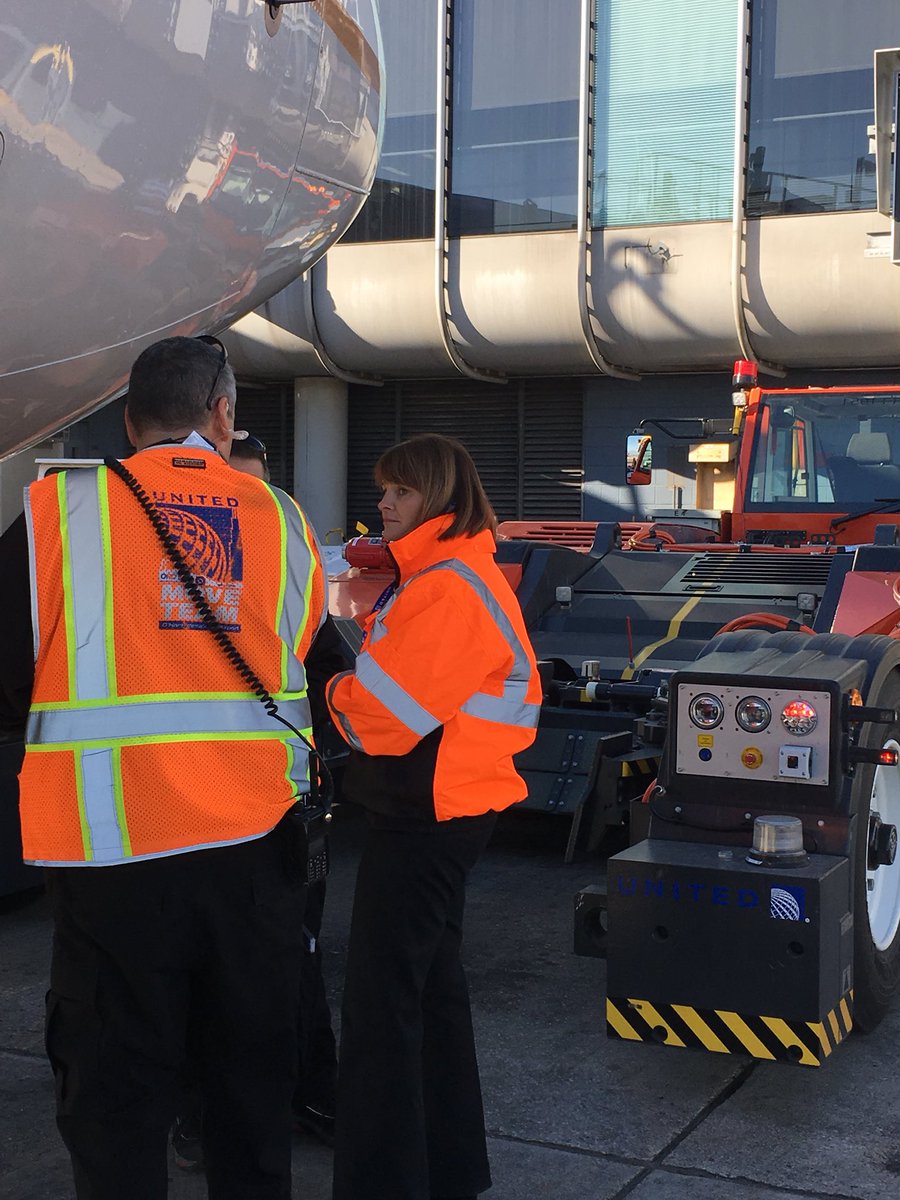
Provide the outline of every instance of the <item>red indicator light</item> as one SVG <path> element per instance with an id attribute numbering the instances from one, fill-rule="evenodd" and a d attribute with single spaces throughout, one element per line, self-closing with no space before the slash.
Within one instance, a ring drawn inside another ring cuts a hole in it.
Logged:
<path id="1" fill-rule="evenodd" d="M 742 359 L 734 361 L 733 370 L 733 379 L 732 384 L 733 388 L 746 388 L 755 386 L 758 378 L 758 367 L 756 363 L 751 361 Z"/>
<path id="2" fill-rule="evenodd" d="M 789 733 L 800 736 L 810 733 L 815 729 L 817 722 L 817 713 L 814 707 L 806 701 L 796 700 L 787 704 L 783 710 L 781 716 L 782 723 Z"/>
<path id="3" fill-rule="evenodd" d="M 879 752 L 877 761 L 879 765 L 892 766 L 896 766 L 900 760 L 900 754 L 897 750 L 883 749 Z"/>

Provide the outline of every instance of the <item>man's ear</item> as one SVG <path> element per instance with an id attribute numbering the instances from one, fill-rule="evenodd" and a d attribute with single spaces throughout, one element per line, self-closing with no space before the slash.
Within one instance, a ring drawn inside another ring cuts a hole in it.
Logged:
<path id="1" fill-rule="evenodd" d="M 224 394 L 215 400 L 206 431 L 207 435 L 216 447 L 221 456 L 227 461 L 229 460 L 234 430 L 234 412 L 230 411 L 232 403 Z"/>
<path id="2" fill-rule="evenodd" d="M 214 437 L 210 439 L 217 443 L 229 439 L 233 430 L 234 425 L 233 418 L 230 412 L 231 402 L 226 395 L 222 395 L 217 398 L 214 404 L 212 412 Z"/>

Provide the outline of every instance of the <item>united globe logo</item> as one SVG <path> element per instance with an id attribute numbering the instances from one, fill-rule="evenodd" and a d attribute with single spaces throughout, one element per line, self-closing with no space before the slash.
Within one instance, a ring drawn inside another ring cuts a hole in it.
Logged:
<path id="1" fill-rule="evenodd" d="M 195 582 L 203 594 L 221 628 L 231 632 L 240 631 L 239 611 L 243 584 L 243 555 L 239 519 L 230 499 L 211 497 L 216 502 L 205 505 L 157 503 L 157 509 Z M 160 612 L 159 628 L 165 630 L 204 629 L 206 624 L 168 557 L 164 556 L 159 562 Z"/>
<path id="2" fill-rule="evenodd" d="M 770 890 L 770 913 L 772 918 L 783 920 L 799 921 L 804 919 L 804 911 L 805 891 L 801 888 L 790 888 L 783 886 L 772 886 Z"/>
<path id="3" fill-rule="evenodd" d="M 209 580 L 221 581 L 229 578 L 232 557 L 223 539 L 208 520 L 204 520 L 193 511 L 167 506 L 159 507 L 170 533 L 182 555 L 193 571 L 204 576 Z M 229 510 L 228 516 L 233 518 Z"/>

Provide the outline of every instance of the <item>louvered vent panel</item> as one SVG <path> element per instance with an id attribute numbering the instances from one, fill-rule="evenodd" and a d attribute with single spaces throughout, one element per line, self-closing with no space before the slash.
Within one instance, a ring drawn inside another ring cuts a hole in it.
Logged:
<path id="1" fill-rule="evenodd" d="M 510 381 L 504 386 L 469 380 L 403 381 L 378 390 L 362 387 L 350 387 L 349 469 L 350 473 L 348 518 L 350 531 L 358 518 L 374 530 L 381 528 L 374 495 L 360 490 L 369 486 L 372 468 L 380 453 L 399 438 L 422 432 L 438 432 L 459 438 L 469 449 L 499 519 L 578 519 L 581 514 L 582 443 L 582 383 L 577 380 Z"/>
<path id="2" fill-rule="evenodd" d="M 583 402 L 581 381 L 576 380 L 541 380 L 527 382 L 524 391 L 524 449 L 522 467 L 522 518 L 534 520 L 578 520 L 582 512 L 583 448 Z"/>
<path id="3" fill-rule="evenodd" d="M 242 386 L 239 382 L 237 406 L 237 425 L 261 439 L 267 448 L 267 456 L 272 483 L 289 492 L 293 492 L 294 435 L 293 384 L 277 382 L 269 385 Z"/>
<path id="4" fill-rule="evenodd" d="M 361 385 L 351 385 L 349 389 L 348 452 L 347 538 L 357 535 L 357 522 L 364 524 L 373 535 L 381 532 L 381 519 L 377 507 L 379 494 L 373 479 L 373 468 L 382 452 L 399 438 L 396 385 L 377 388 Z"/>
<path id="5" fill-rule="evenodd" d="M 831 555 L 803 555 L 772 553 L 752 553 L 718 554 L 713 553 L 703 556 L 680 581 L 683 586 L 701 584 L 752 585 L 822 591 L 827 581 L 833 559 Z"/>
<path id="6" fill-rule="evenodd" d="M 401 405 L 401 422 L 404 436 L 426 431 L 443 433 L 460 439 L 472 455 L 486 492 L 500 520 L 507 519 L 516 513 L 518 477 L 518 408 L 516 391 L 505 385 L 480 384 L 474 381 L 455 382 L 443 386 L 404 384 Z"/>

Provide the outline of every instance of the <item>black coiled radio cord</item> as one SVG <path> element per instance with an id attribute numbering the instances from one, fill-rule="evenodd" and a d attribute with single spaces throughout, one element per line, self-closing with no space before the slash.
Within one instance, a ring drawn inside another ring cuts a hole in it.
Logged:
<path id="1" fill-rule="evenodd" d="M 125 483 L 145 512 L 174 567 L 182 584 L 205 622 L 206 627 L 221 648 L 230 663 L 264 706 L 269 716 L 283 724 L 305 745 L 311 756 L 310 784 L 312 802 L 322 806 L 328 813 L 333 797 L 333 780 L 328 766 L 315 746 L 279 712 L 276 702 L 257 675 L 243 657 L 216 617 L 174 541 L 162 515 L 133 474 L 116 458 L 108 457 L 103 460 L 106 467 Z"/>

